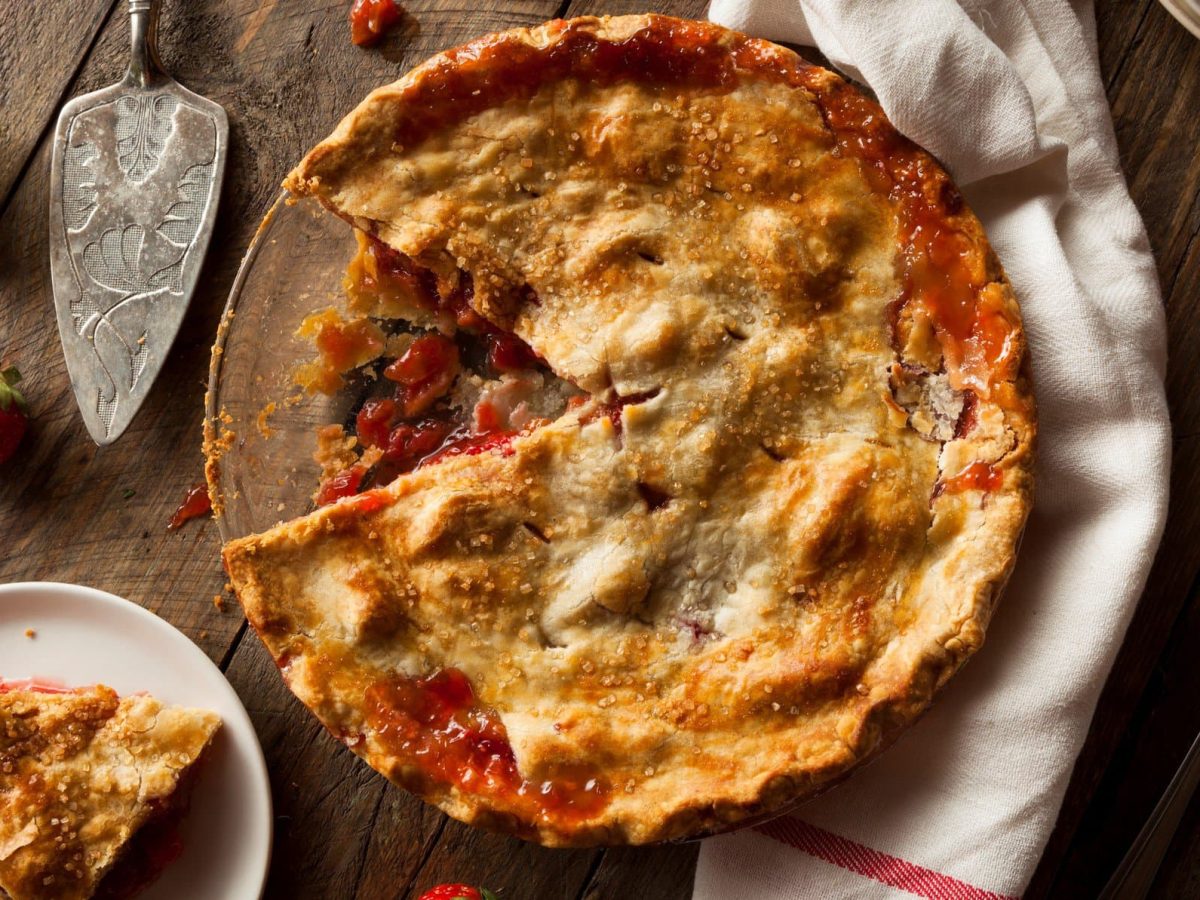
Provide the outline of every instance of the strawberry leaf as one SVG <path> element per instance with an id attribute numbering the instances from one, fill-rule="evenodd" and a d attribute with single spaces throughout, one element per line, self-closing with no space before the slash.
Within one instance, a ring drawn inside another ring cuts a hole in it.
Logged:
<path id="1" fill-rule="evenodd" d="M 16 367 L 8 367 L 0 371 L 0 411 L 7 412 L 15 405 L 23 413 L 28 413 L 28 405 L 22 394 L 14 385 L 23 379 Z"/>

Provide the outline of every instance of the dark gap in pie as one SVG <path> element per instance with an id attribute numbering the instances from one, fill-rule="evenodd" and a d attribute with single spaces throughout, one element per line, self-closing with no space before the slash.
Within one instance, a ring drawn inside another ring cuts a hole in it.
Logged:
<path id="1" fill-rule="evenodd" d="M 520 192 L 524 193 L 535 199 L 541 197 L 541 193 L 529 186 L 517 183 L 515 188 Z"/>
<path id="2" fill-rule="evenodd" d="M 540 646 L 544 649 L 551 650 L 565 649 L 568 645 L 560 642 L 548 636 L 544 630 L 539 626 L 538 630 L 539 642 Z"/>
<path id="3" fill-rule="evenodd" d="M 601 382 L 605 391 L 613 387 L 613 381 L 610 367 L 606 361 L 603 365 L 601 375 Z"/>
<path id="4" fill-rule="evenodd" d="M 958 440 L 970 433 L 976 426 L 978 413 L 977 409 L 978 397 L 975 392 L 966 388 L 963 392 L 963 407 L 955 426 L 953 437 Z"/>
<path id="5" fill-rule="evenodd" d="M 932 509 L 936 501 L 945 491 L 946 486 L 944 480 L 939 476 L 938 480 L 935 483 L 930 495 L 929 504 L 929 508 Z"/>
<path id="6" fill-rule="evenodd" d="M 692 645 L 694 647 L 701 645 L 714 636 L 714 630 L 698 618 L 681 613 L 677 618 L 677 622 L 681 629 L 690 634 Z"/>
<path id="7" fill-rule="evenodd" d="M 734 326 L 726 324 L 724 327 L 726 334 L 732 339 L 736 341 L 745 341 L 749 336 L 742 330 Z"/>
<path id="8" fill-rule="evenodd" d="M 901 349 L 900 330 L 900 317 L 908 300 L 908 293 L 902 293 L 897 298 L 887 303 L 885 307 L 885 318 L 887 322 L 891 347 L 899 354 Z"/>
<path id="9" fill-rule="evenodd" d="M 581 424 L 587 424 L 604 417 L 609 418 L 619 436 L 623 432 L 622 413 L 625 407 L 639 405 L 653 399 L 662 391 L 658 388 L 654 388 L 648 391 L 623 396 L 613 392 L 612 398 L 601 403 L 596 406 L 580 419 Z"/>
<path id="10" fill-rule="evenodd" d="M 526 521 L 527 522 L 523 522 L 523 527 L 539 541 L 544 544 L 550 544 L 550 538 L 534 523 Z"/>
<path id="11" fill-rule="evenodd" d="M 640 258 L 654 265 L 659 266 L 664 264 L 663 258 L 648 251 L 640 250 L 636 252 Z"/>
<path id="12" fill-rule="evenodd" d="M 347 273 L 347 290 L 352 300 L 374 309 L 408 305 L 435 315 L 435 327 L 419 327 L 403 318 L 370 318 L 386 342 L 382 356 L 342 375 L 347 386 L 360 391 L 344 430 L 357 438 L 358 463 L 351 460 L 346 449 L 334 444 L 329 457 L 319 458 L 325 475 L 316 499 L 319 506 L 367 489 L 385 486 L 400 475 L 455 455 L 472 455 L 504 447 L 517 435 L 558 418 L 577 389 L 556 375 L 522 338 L 481 315 L 471 305 L 475 290 L 471 274 L 464 270 L 441 275 L 370 235 L 360 235 L 358 252 Z M 539 304 L 535 290 L 526 283 L 510 293 L 514 307 Z"/>
<path id="13" fill-rule="evenodd" d="M 943 443 L 957 436 L 960 428 L 970 424 L 971 415 L 967 410 L 969 392 L 958 391 L 951 386 L 949 376 L 942 372 L 931 372 L 924 367 L 901 361 L 893 364 L 889 374 L 889 388 L 894 405 L 908 416 L 907 425 L 929 442 Z"/>
<path id="14" fill-rule="evenodd" d="M 636 485 L 639 494 L 651 512 L 659 510 L 666 506 L 672 499 L 671 495 L 647 483 L 638 481 Z"/>
<path id="15" fill-rule="evenodd" d="M 766 443 L 762 443 L 760 446 L 764 453 L 769 457 L 776 462 L 783 462 L 788 458 Z"/>

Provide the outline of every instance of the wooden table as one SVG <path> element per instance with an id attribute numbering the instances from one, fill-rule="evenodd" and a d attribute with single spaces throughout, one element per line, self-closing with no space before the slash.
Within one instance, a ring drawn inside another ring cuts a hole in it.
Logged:
<path id="1" fill-rule="evenodd" d="M 127 62 L 127 23 L 123 0 L 0 0 L 0 361 L 19 364 L 38 419 L 19 459 L 0 470 L 0 582 L 39 579 L 82 582 L 132 598 L 184 630 L 227 674 L 255 721 L 272 774 L 278 824 L 269 896 L 405 898 L 442 879 L 488 884 L 510 898 L 688 898 L 697 847 L 553 852 L 469 829 L 394 789 L 328 736 L 286 690 L 260 643 L 247 629 L 235 602 L 216 608 L 223 586 L 216 526 L 205 520 L 168 534 L 164 525 L 188 486 L 201 478 L 200 439 L 204 385 L 216 323 L 243 252 L 287 169 L 365 94 L 436 51 L 490 30 L 576 14 L 657 10 L 702 17 L 705 0 L 666 2 L 623 0 L 477 0 L 468 4 L 412 0 L 404 26 L 371 52 L 350 46 L 345 18 L 348 0 L 191 0 L 166 4 L 159 43 L 168 68 L 184 84 L 221 103 L 230 112 L 231 152 L 219 218 L 200 286 L 163 376 L 126 436 L 113 447 L 98 450 L 87 437 L 72 397 L 53 319 L 47 255 L 47 174 L 56 110 L 66 98 L 116 81 Z M 1028 897 L 1093 897 L 1128 846 L 1200 726 L 1200 603 L 1196 602 L 1200 544 L 1192 530 L 1200 524 L 1200 379 L 1192 362 L 1200 355 L 1200 46 L 1152 0 L 1100 0 L 1097 12 L 1102 65 L 1126 173 L 1155 250 L 1170 322 L 1172 365 L 1167 383 L 1176 434 L 1171 517 L 1146 593 L 1106 688 L 1054 832 Z M 1200 803 L 1194 804 L 1161 872 L 1155 895 L 1173 898 L 1200 894 Z"/>

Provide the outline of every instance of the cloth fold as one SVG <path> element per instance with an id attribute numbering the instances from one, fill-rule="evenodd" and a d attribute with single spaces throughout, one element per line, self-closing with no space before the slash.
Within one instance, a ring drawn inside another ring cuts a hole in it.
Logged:
<path id="1" fill-rule="evenodd" d="M 1053 826 L 1102 686 L 1141 592 L 1165 521 L 1171 433 L 1164 392 L 1165 322 L 1149 240 L 1125 186 L 1098 62 L 1091 0 L 713 0 L 710 19 L 756 36 L 818 47 L 840 70 L 873 89 L 895 126 L 941 159 L 982 221 L 1020 299 L 1031 350 L 1040 421 L 1035 501 L 1014 576 L 992 622 L 985 648 L 947 687 L 932 710 L 877 761 L 826 795 L 767 825 L 706 841 L 701 852 L 694 898 L 999 898 L 1020 896 L 1030 880 Z"/>

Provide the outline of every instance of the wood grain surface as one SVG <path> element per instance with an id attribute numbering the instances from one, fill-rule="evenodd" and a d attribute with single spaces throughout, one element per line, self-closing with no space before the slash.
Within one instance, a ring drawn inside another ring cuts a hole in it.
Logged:
<path id="1" fill-rule="evenodd" d="M 551 851 L 466 828 L 388 785 L 328 735 L 288 692 L 258 640 L 246 631 L 235 601 L 220 611 L 212 601 L 223 589 L 216 527 L 207 520 L 167 533 L 166 522 L 188 486 L 201 478 L 200 437 L 203 389 L 215 326 L 242 255 L 286 170 L 366 93 L 432 53 L 485 32 L 567 15 L 655 10 L 702 17 L 705 0 L 642 2 L 631 0 L 424 0 L 408 3 L 405 22 L 377 48 L 365 52 L 349 44 L 344 0 L 193 0 L 166 4 L 159 41 L 166 66 L 182 83 L 222 104 L 230 114 L 231 152 L 218 223 L 197 294 L 163 376 L 125 437 L 102 451 L 89 442 L 75 408 L 53 319 L 47 253 L 49 144 L 58 108 L 66 98 L 114 82 L 125 71 L 129 30 L 120 0 L 57 0 L 33 6 L 22 0 L 0 0 L 0 363 L 18 363 L 38 419 L 18 458 L 0 471 L 0 582 L 42 579 L 82 582 L 131 598 L 178 626 L 224 669 L 255 721 L 272 774 L 278 826 L 268 897 L 406 898 L 443 879 L 484 883 L 508 898 L 689 898 L 697 845 L 600 851 Z M 1194 361 L 1200 351 L 1200 46 L 1152 0 L 1098 0 L 1097 14 L 1101 59 L 1125 170 L 1156 254 L 1169 318 L 1172 362 L 1167 387 L 1176 434 L 1171 513 L 1162 550 L 1103 698 L 1029 897 L 1094 897 L 1141 825 L 1200 725 L 1200 605 L 1197 601 L 1200 547 L 1200 386 Z M 1200 895 L 1200 804 L 1195 804 L 1161 871 L 1155 897 Z"/>

